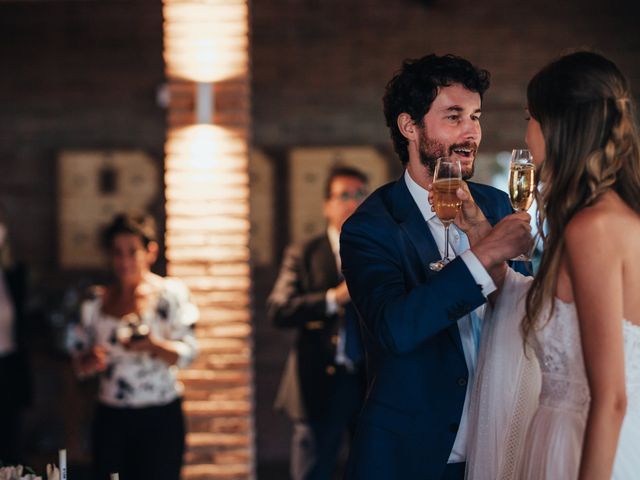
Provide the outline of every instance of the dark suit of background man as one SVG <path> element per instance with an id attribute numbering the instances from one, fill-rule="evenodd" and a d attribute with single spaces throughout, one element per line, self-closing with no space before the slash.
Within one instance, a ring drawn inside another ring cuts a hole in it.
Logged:
<path id="1" fill-rule="evenodd" d="M 376 190 L 345 223 L 341 237 L 341 251 L 344 276 L 363 323 L 363 338 L 367 355 L 368 392 L 351 449 L 346 479 L 361 480 L 463 479 L 468 437 L 466 414 L 472 386 L 484 305 L 487 296 L 494 291 L 506 272 L 506 260 L 525 250 L 531 241 L 528 214 L 511 215 L 490 227 L 512 212 L 506 194 L 488 186 L 468 183 L 474 201 L 466 201 L 461 212 L 483 210 L 487 220 L 466 235 L 452 225 L 450 243 L 457 257 L 439 272 L 431 271 L 428 264 L 441 258 L 444 247 L 444 227 L 428 205 L 426 188 L 431 184 L 437 158 L 447 154 L 460 159 L 465 179 L 471 177 L 477 149 L 481 139 L 480 119 L 482 95 L 489 85 L 489 73 L 458 57 L 429 55 L 418 60 L 405 62 L 401 71 L 388 85 L 384 99 L 385 113 L 396 151 L 407 169 L 401 178 Z"/>
<path id="2" fill-rule="evenodd" d="M 12 262 L 9 245 L 9 231 L 4 210 L 0 205 L 0 460 L 7 464 L 14 464 L 25 462 L 21 448 L 21 420 L 23 409 L 29 405 L 31 400 L 31 382 L 26 349 L 26 321 L 24 308 L 26 301 L 26 288 L 27 284 L 26 269 L 23 265 Z"/>
<path id="3" fill-rule="evenodd" d="M 332 476 L 345 432 L 352 433 L 364 394 L 364 375 L 362 361 L 362 347 L 358 323 L 346 285 L 340 273 L 339 236 L 342 225 L 366 196 L 367 178 L 361 171 L 341 166 L 330 171 L 325 190 L 324 213 L 328 223 L 326 232 L 300 245 L 290 246 L 286 251 L 279 275 L 268 301 L 268 315 L 277 327 L 297 329 L 297 339 L 287 361 L 275 407 L 283 408 L 294 422 L 291 459 L 291 475 L 294 480 L 328 480 Z"/>

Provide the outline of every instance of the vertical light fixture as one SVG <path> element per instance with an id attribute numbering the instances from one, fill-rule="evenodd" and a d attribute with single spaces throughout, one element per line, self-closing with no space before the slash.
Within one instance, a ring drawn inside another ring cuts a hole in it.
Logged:
<path id="1" fill-rule="evenodd" d="M 197 330 L 201 353 L 195 363 L 180 375 L 186 387 L 184 404 L 188 423 L 187 452 L 182 476 L 186 479 L 254 479 L 255 475 L 250 299 L 249 240 L 249 182 L 248 169 L 250 118 L 249 111 L 248 0 L 163 0 L 164 26 L 164 55 L 170 95 L 165 165 L 167 229 L 166 248 L 168 274 L 182 278 L 188 284 L 202 314 Z"/>
<path id="2" fill-rule="evenodd" d="M 197 85 L 195 108 L 196 112 L 196 122 L 199 124 L 209 124 L 212 120 L 212 112 L 214 109 L 212 84 L 209 82 L 198 82 Z"/>

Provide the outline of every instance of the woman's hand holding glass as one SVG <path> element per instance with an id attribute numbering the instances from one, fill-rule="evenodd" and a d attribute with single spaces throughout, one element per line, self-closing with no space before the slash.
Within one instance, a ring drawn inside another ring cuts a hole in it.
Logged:
<path id="1" fill-rule="evenodd" d="M 535 196 L 536 183 L 535 178 L 535 167 L 530 151 L 525 149 L 513 149 L 511 159 L 508 187 L 509 195 L 513 209 L 517 212 L 525 212 L 532 206 Z M 514 261 L 530 261 L 530 256 L 523 254 L 513 258 Z"/>

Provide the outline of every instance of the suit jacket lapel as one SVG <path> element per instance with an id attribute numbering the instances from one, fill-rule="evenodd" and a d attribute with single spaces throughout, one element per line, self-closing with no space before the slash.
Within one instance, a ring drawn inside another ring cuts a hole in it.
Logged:
<path id="1" fill-rule="evenodd" d="M 395 185 L 393 191 L 392 206 L 395 211 L 392 212 L 400 227 L 404 230 L 416 249 L 422 265 L 428 275 L 430 274 L 429 267 L 430 263 L 439 259 L 440 255 L 437 245 L 419 209 L 415 203 L 405 183 L 404 177 L 401 177 Z"/>
<path id="2" fill-rule="evenodd" d="M 415 203 L 407 187 L 403 176 L 395 184 L 392 194 L 392 208 L 395 210 L 392 212 L 400 227 L 404 230 L 416 249 L 423 268 L 428 276 L 433 274 L 429 268 L 429 264 L 441 258 L 439 250 L 434 238 L 419 209 Z M 459 353 L 465 358 L 458 326 L 455 322 L 446 330 L 452 341 L 457 348 Z"/>

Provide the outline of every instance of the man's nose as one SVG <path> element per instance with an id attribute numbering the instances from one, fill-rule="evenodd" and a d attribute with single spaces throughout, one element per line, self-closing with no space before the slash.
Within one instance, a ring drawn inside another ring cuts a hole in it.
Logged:
<path id="1" fill-rule="evenodd" d="M 476 143 L 480 141 L 481 135 L 481 128 L 479 122 L 476 120 L 468 119 L 464 124 L 464 136 L 466 140 L 472 140 L 476 142 Z"/>

